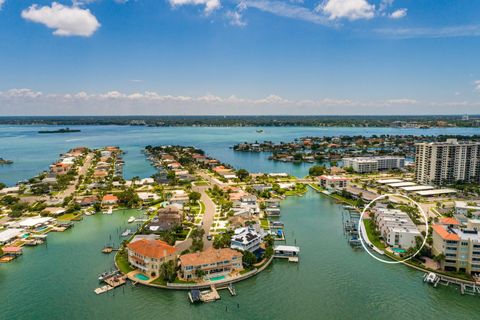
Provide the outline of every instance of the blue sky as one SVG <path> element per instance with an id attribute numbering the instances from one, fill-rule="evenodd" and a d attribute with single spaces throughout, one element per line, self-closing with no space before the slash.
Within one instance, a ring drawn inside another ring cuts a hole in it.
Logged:
<path id="1" fill-rule="evenodd" d="M 480 1 L 374 0 L 267 1 L 263 0 L 82 0 L 72 1 L 0 0 L 2 7 L 0 14 L 0 115 L 81 114 L 419 114 L 480 113 L 480 41 Z"/>

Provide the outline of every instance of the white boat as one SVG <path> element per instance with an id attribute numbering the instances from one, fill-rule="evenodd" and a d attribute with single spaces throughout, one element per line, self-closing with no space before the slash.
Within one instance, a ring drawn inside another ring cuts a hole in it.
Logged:
<path id="1" fill-rule="evenodd" d="M 108 207 L 110 208 L 105 212 L 103 213 L 108 214 L 109 214 L 109 215 L 113 213 L 113 211 L 112 207 Z"/>
<path id="2" fill-rule="evenodd" d="M 126 237 L 132 234 L 133 233 L 132 230 L 128 229 L 126 229 L 121 235 L 122 237 Z"/>
<path id="3" fill-rule="evenodd" d="M 127 221 L 129 223 L 133 223 L 135 221 L 135 217 L 131 216 Z"/>
<path id="4" fill-rule="evenodd" d="M 427 273 L 429 274 L 425 274 L 424 278 L 424 282 L 436 285 L 437 282 L 439 281 L 440 277 L 436 274 L 432 272 Z"/>

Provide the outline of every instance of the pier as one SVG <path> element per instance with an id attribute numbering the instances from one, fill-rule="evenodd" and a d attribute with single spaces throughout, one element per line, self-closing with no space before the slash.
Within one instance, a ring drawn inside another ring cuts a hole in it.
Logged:
<path id="1" fill-rule="evenodd" d="M 456 279 L 449 277 L 447 277 L 430 272 L 425 274 L 423 278 L 425 282 L 431 284 L 436 288 L 439 284 L 444 286 L 455 285 L 459 286 L 461 294 L 463 295 L 467 294 L 471 295 L 475 295 L 480 294 L 480 288 L 476 284 L 472 284 Z"/>
<path id="2" fill-rule="evenodd" d="M 231 283 L 226 286 L 221 286 L 217 288 L 213 283 L 210 287 L 210 290 L 205 290 L 201 291 L 198 289 L 192 289 L 188 294 L 188 298 L 191 303 L 206 302 L 204 303 L 213 302 L 221 299 L 220 293 L 219 295 L 218 290 L 228 290 L 231 296 L 236 296 L 236 291 L 232 283 Z"/>
<path id="3" fill-rule="evenodd" d="M 99 280 L 107 284 L 103 286 L 95 289 L 94 291 L 97 295 L 100 294 L 107 292 L 125 284 L 127 280 L 127 276 L 122 274 L 118 271 L 114 271 L 114 272 L 107 274 L 102 274 L 99 278 Z"/>

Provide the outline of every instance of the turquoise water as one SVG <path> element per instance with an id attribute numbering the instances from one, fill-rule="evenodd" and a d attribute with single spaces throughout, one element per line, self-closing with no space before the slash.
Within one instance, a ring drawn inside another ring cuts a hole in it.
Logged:
<path id="1" fill-rule="evenodd" d="M 92 291 L 99 286 L 97 276 L 113 267 L 113 255 L 102 254 L 101 249 L 108 243 L 118 244 L 123 240 L 120 235 L 129 226 L 126 221 L 131 216 L 138 216 L 137 212 L 126 210 L 117 211 L 113 214 L 89 216 L 64 233 L 49 233 L 46 245 L 24 248 L 24 255 L 10 263 L 0 265 L 0 319 L 149 319 L 153 318 L 172 319 L 370 319 L 477 319 L 480 312 L 479 297 L 462 296 L 454 286 L 434 288 L 423 283 L 423 274 L 401 265 L 387 265 L 376 261 L 362 251 L 352 250 L 342 232 L 342 207 L 322 195 L 309 191 L 304 197 L 290 197 L 282 202 L 282 220 L 285 224 L 284 232 L 288 244 L 296 244 L 301 247 L 300 263 L 296 264 L 281 260 L 276 261 L 258 276 L 236 284 L 237 297 L 232 297 L 225 291 L 221 291 L 222 299 L 214 303 L 199 305 L 189 305 L 186 292 L 127 285 L 99 296 Z M 264 135 L 254 133 L 255 128 L 174 128 L 86 127 L 79 138 L 61 136 L 40 138 L 35 133 L 38 127 L 0 127 L 0 157 L 20 159 L 11 169 L 0 168 L 0 180 L 15 182 L 43 169 L 67 148 L 82 144 L 93 147 L 108 144 L 117 144 L 128 150 L 126 168 L 127 174 L 143 176 L 153 171 L 140 152 L 145 143 L 193 144 L 201 147 L 220 159 L 251 170 L 280 171 L 301 174 L 308 169 L 308 165 L 298 167 L 290 164 L 268 162 L 265 154 L 237 154 L 224 147 L 242 140 L 267 139 L 278 141 L 321 132 L 331 135 L 344 134 L 370 134 L 383 132 L 378 129 L 267 128 Z M 438 133 L 473 133 L 473 130 L 460 130 L 437 129 L 440 131 L 421 130 L 421 134 Z M 387 133 L 413 132 L 407 130 L 385 129 Z M 78 138 L 86 140 L 65 141 Z"/>
<path id="2" fill-rule="evenodd" d="M 211 281 L 217 281 L 225 279 L 225 276 L 221 275 L 223 276 L 218 276 L 210 278 Z"/>
<path id="3" fill-rule="evenodd" d="M 139 274 L 141 273 L 137 274 L 136 273 L 135 278 L 136 278 L 143 281 L 146 281 L 150 279 L 149 277 L 143 274 Z"/>
<path id="4" fill-rule="evenodd" d="M 398 248 L 392 248 L 393 251 L 399 253 L 405 253 L 406 251 L 406 250 Z"/>

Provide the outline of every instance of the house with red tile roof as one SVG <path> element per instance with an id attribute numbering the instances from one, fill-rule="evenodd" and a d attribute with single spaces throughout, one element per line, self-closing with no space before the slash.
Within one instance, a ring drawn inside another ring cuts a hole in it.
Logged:
<path id="1" fill-rule="evenodd" d="M 210 248 L 205 251 L 181 255 L 179 258 L 181 267 L 181 277 L 186 280 L 196 280 L 202 277 L 209 278 L 216 276 L 226 275 L 243 270 L 242 261 L 242 254 L 238 251 L 228 248 L 214 249 L 216 248 Z"/>
<path id="2" fill-rule="evenodd" d="M 110 194 L 106 194 L 108 195 L 104 195 L 102 199 L 102 204 L 106 205 L 110 205 L 117 204 L 118 202 L 118 197 L 114 195 Z"/>
<path id="3" fill-rule="evenodd" d="M 145 274 L 151 277 L 158 277 L 160 273 L 160 269 L 162 264 L 168 261 L 175 260 L 176 258 L 176 251 L 175 247 L 169 245 L 165 242 L 160 240 L 141 239 L 132 242 L 127 245 L 128 261 L 134 267 L 140 270 Z"/>

